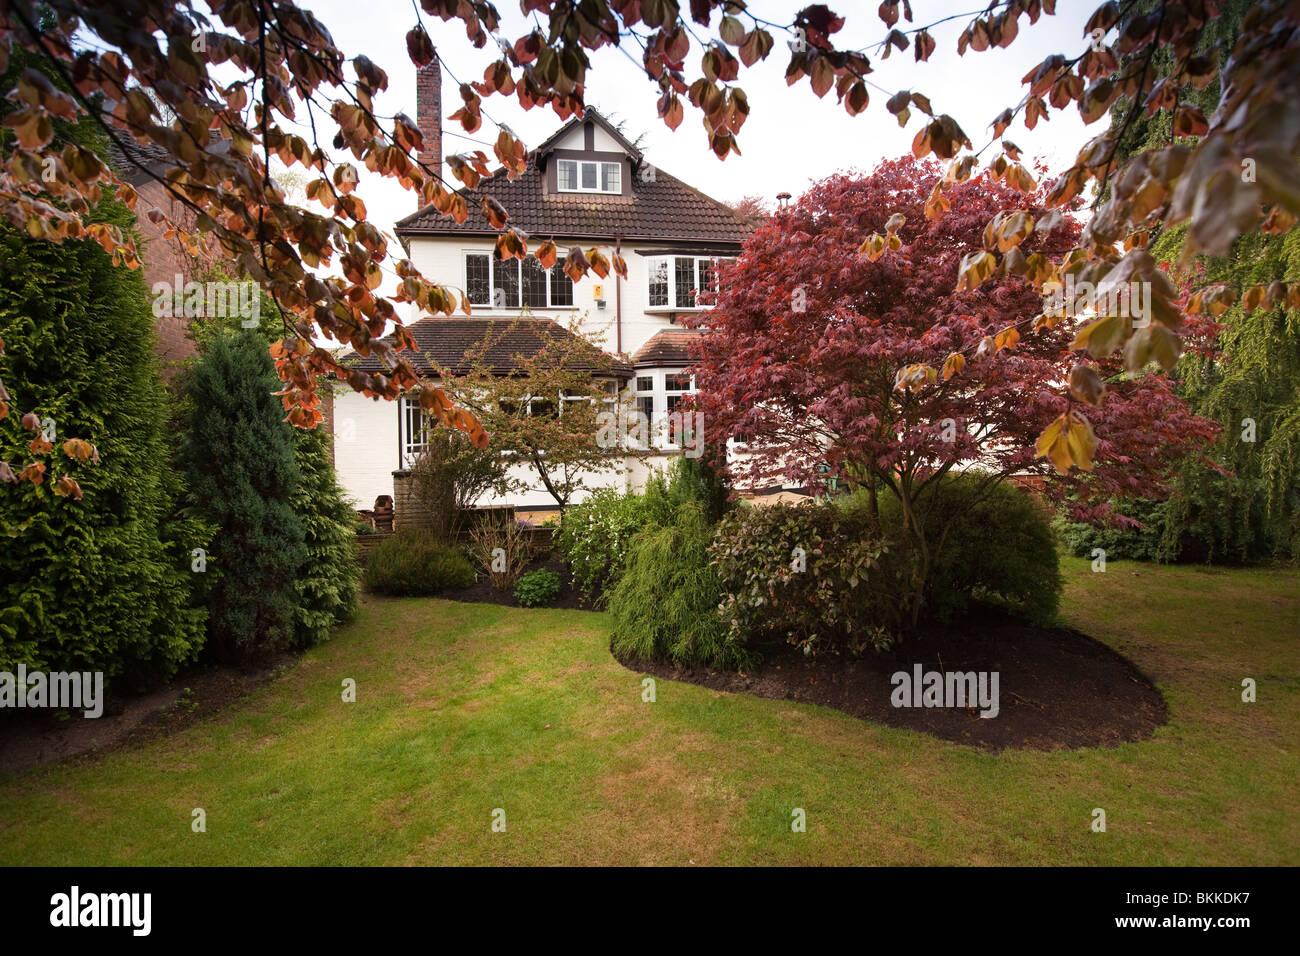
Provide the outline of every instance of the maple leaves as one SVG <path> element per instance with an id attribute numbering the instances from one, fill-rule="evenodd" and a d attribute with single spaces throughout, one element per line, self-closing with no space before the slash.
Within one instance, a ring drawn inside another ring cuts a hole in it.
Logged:
<path id="1" fill-rule="evenodd" d="M 846 470 L 904 497 L 950 469 L 975 467 L 997 476 L 1027 471 L 1060 472 L 1048 493 L 1103 497 L 1120 489 L 1157 492 L 1170 466 L 1207 434 L 1208 425 L 1191 416 L 1159 375 L 1120 380 L 1117 355 L 1081 360 L 1067 349 L 1074 332 L 1063 320 L 1031 330 L 1044 307 L 1039 290 L 1030 279 L 997 269 L 977 285 L 957 288 L 957 274 L 971 258 L 983 255 L 990 219 L 999 223 L 992 236 L 1015 241 L 1027 259 L 1076 240 L 1081 227 L 1071 219 L 1053 219 L 1046 231 L 1025 228 L 1046 218 L 1040 193 L 1027 197 L 985 176 L 949 185 L 950 218 L 935 230 L 921 212 L 942 172 L 936 164 L 904 159 L 884 163 L 868 178 L 835 177 L 814 185 L 800 203 L 759 229 L 730 273 L 696 356 L 696 373 L 707 419 L 723 436 L 744 435 L 755 452 L 731 463 L 733 476 L 742 487 L 814 480 L 817 462 L 845 462 Z M 901 244 L 877 255 L 856 245 L 861 223 L 879 240 L 892 234 Z M 797 289 L 802 290 L 804 309 L 786 309 Z"/>

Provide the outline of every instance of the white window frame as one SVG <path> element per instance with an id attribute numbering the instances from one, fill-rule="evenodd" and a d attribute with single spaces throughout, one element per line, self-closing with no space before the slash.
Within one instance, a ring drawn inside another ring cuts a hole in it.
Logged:
<path id="1" fill-rule="evenodd" d="M 719 264 L 734 261 L 735 256 L 706 256 L 665 254 L 654 256 L 648 256 L 646 260 L 646 275 L 645 292 L 646 310 L 652 312 L 673 312 L 704 311 L 714 308 L 713 304 L 682 306 L 677 305 L 677 259 L 692 259 L 692 273 L 696 295 L 692 300 L 696 299 L 700 290 L 700 280 L 702 265 L 709 264 L 715 273 Z M 651 279 L 659 263 L 666 264 L 667 280 L 667 304 L 655 304 L 651 297 Z"/>
<path id="2" fill-rule="evenodd" d="M 622 193 L 623 176 L 622 163 L 600 160 L 582 160 L 570 159 L 556 159 L 557 164 L 572 164 L 574 168 L 576 188 L 563 187 L 558 165 L 556 172 L 556 184 L 558 192 L 575 193 L 593 193 L 609 195 L 618 195 Z M 582 187 L 584 167 L 594 168 L 596 188 L 586 188 Z M 614 166 L 614 177 L 617 188 L 611 189 L 602 188 L 605 181 L 605 167 Z"/>
<path id="3" fill-rule="evenodd" d="M 569 282 L 570 292 L 570 303 L 558 303 L 554 302 L 553 271 L 558 270 L 562 275 L 565 257 L 558 257 L 553 269 L 546 270 L 546 292 L 547 304 L 540 306 L 528 306 L 524 304 L 522 261 L 518 259 L 507 260 L 516 263 L 515 267 L 518 278 L 519 302 L 514 305 L 498 306 L 494 304 L 497 286 L 495 280 L 497 263 L 491 251 L 480 249 L 462 250 L 462 275 L 464 279 L 466 296 L 469 297 L 468 280 L 469 259 L 476 256 L 484 258 L 488 261 L 488 301 L 479 303 L 469 298 L 471 306 L 499 311 L 519 311 L 523 309 L 572 310 L 576 309 L 575 285 L 570 277 L 564 276 Z"/>
<path id="4" fill-rule="evenodd" d="M 411 468 L 420 454 L 427 446 L 427 435 L 425 425 L 425 416 L 418 398 L 400 396 L 398 410 L 399 420 L 399 467 L 403 469 Z M 418 437 L 413 437 L 412 432 L 418 428 L 419 433 Z"/>

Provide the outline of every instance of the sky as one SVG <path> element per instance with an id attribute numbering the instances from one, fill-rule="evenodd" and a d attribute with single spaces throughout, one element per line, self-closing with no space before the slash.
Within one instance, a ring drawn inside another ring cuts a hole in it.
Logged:
<path id="1" fill-rule="evenodd" d="M 851 118 L 831 91 L 819 101 L 805 78 L 790 88 L 783 77 L 790 53 L 780 35 L 768 59 L 742 71 L 738 83 L 747 93 L 752 112 L 737 138 L 742 153 L 720 161 L 709 149 L 700 114 L 686 102 L 686 120 L 673 132 L 656 116 L 657 87 L 640 68 L 639 48 L 632 39 L 627 54 L 608 47 L 591 55 L 585 102 L 616 122 L 622 120 L 631 140 L 645 133 L 642 146 L 649 162 L 717 199 L 732 202 L 749 195 L 763 197 L 771 207 L 777 194 L 786 190 L 797 197 L 809 184 L 838 171 L 872 169 L 880 160 L 905 154 L 924 117 L 915 108 L 906 129 L 884 108 L 888 94 L 871 88 L 868 110 Z M 875 72 L 868 77 L 890 93 L 908 88 L 928 95 L 936 114 L 947 112 L 957 120 L 978 150 L 989 141 L 991 119 L 1023 98 L 1022 76 L 1054 51 L 1075 56 L 1085 44 L 1083 27 L 1097 0 L 1058 0 L 1056 17 L 1042 17 L 1032 28 L 1022 16 L 1020 34 L 1008 49 L 956 55 L 957 36 L 983 4 L 980 0 L 912 0 L 915 27 L 957 15 L 931 31 L 938 45 L 928 62 L 917 64 L 910 49 L 881 60 L 876 49 L 868 51 Z M 375 99 L 377 112 L 389 116 L 400 111 L 415 119 L 415 70 L 406 53 L 405 34 L 416 21 L 411 0 L 299 0 L 322 21 L 346 56 L 365 54 L 389 73 L 389 89 Z M 498 128 L 487 119 L 471 141 L 451 135 L 464 130 L 445 118 L 460 106 L 457 81 L 481 80 L 484 68 L 500 54 L 491 44 L 477 51 L 466 37 L 462 23 L 421 15 L 444 63 L 444 154 L 482 149 L 497 166 L 491 148 Z M 1085 128 L 1073 106 L 1028 131 L 1019 120 L 1004 135 L 1023 149 L 1025 161 L 1043 160 L 1054 173 L 1066 168 L 1085 141 L 1103 130 L 1105 120 Z M 511 128 L 530 147 L 541 142 L 562 124 L 550 108 L 521 109 L 515 97 L 494 96 L 483 101 L 486 116 Z M 416 207 L 415 195 L 363 169 L 359 189 L 375 225 L 386 230 Z M 839 48 L 864 48 L 879 43 L 888 32 L 876 14 L 876 0 L 842 1 L 829 4 L 847 23 L 832 39 Z M 748 5 L 755 15 L 776 23 L 790 22 L 803 1 L 756 0 Z M 513 0 L 499 0 L 504 36 L 515 38 L 529 31 Z M 698 71 L 699 50 L 687 57 L 688 83 Z M 996 145 L 983 155 L 984 161 L 996 155 Z"/>

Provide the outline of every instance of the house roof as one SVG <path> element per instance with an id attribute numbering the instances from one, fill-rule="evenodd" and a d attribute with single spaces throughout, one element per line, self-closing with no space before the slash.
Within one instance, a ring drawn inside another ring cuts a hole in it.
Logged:
<path id="1" fill-rule="evenodd" d="M 547 193 L 545 187 L 547 155 L 573 126 L 590 118 L 611 133 L 638 163 L 642 154 L 594 110 L 588 107 L 583 120 L 573 119 L 531 153 L 524 173 L 517 180 L 510 180 L 504 167 L 474 187 L 460 189 L 469 213 L 464 223 L 458 223 L 428 205 L 396 223 L 396 233 L 403 238 L 415 236 L 477 235 L 494 236 L 499 232 L 484 217 L 480 202 L 486 194 L 496 199 L 510 214 L 509 224 L 538 239 L 554 238 L 693 241 L 741 245 L 754 230 L 754 224 L 722 204 L 658 168 L 652 177 L 631 175 L 631 196 L 584 193 Z"/>
<path id="2" fill-rule="evenodd" d="M 674 328 L 659 331 L 635 352 L 631 358 L 631 363 L 638 368 L 643 367 L 688 366 L 694 363 L 694 359 L 690 352 L 691 343 L 698 342 L 705 330 L 695 330 Z"/>
<path id="3" fill-rule="evenodd" d="M 532 359 L 548 345 L 564 338 L 576 338 L 575 334 L 549 318 L 521 317 L 515 319 L 456 317 L 448 318 L 428 317 L 406 326 L 421 351 L 405 354 L 418 375 L 434 375 L 444 369 L 453 374 L 464 374 L 470 370 L 473 356 L 488 342 L 481 359 L 494 375 L 505 376 L 518 371 L 517 355 Z M 571 367 L 579 371 L 604 372 L 611 369 L 617 377 L 626 378 L 632 376 L 632 368 L 624 362 L 598 358 L 600 351 L 593 346 L 591 361 L 575 362 Z M 340 359 L 345 364 L 366 372 L 383 372 L 388 371 L 374 355 L 362 357 L 350 351 Z M 384 341 L 394 343 L 391 336 Z"/>
<path id="4" fill-rule="evenodd" d="M 733 213 L 730 208 L 658 169 L 650 183 L 633 177 L 631 198 L 583 193 L 544 193 L 544 174 L 531 156 L 526 170 L 518 180 L 510 181 L 503 170 L 481 181 L 475 189 L 460 189 L 469 210 L 465 223 L 457 223 L 429 205 L 396 223 L 398 236 L 495 235 L 500 231 L 492 227 L 481 210 L 481 199 L 488 194 L 497 200 L 510 214 L 509 224 L 538 239 L 555 238 L 646 240 L 688 240 L 741 245 L 753 231 L 754 225 Z"/>
<path id="5" fill-rule="evenodd" d="M 588 121 L 592 121 L 598 125 L 620 145 L 629 155 L 638 160 L 642 157 L 641 151 L 622 134 L 619 130 L 594 108 L 587 107 L 582 116 L 574 116 L 533 151 L 539 155 L 550 153 L 572 129 Z"/>
<path id="6" fill-rule="evenodd" d="M 165 148 L 151 142 L 142 146 L 130 137 L 119 136 L 109 141 L 109 164 L 122 179 L 133 184 L 150 179 L 145 169 L 159 173 L 175 164 L 175 160 Z"/>
<path id="7" fill-rule="evenodd" d="M 135 185 L 153 179 L 150 173 L 161 175 L 177 164 L 176 158 L 164 147 L 154 142 L 140 143 L 130 136 L 119 135 L 110 139 L 108 150 L 108 163 L 120 178 Z M 226 156 L 230 152 L 231 141 L 227 139 L 212 139 L 206 150 L 207 157 Z"/>

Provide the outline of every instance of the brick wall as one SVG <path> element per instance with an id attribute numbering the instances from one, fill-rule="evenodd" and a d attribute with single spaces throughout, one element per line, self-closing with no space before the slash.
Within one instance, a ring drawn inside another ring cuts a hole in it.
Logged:
<path id="1" fill-rule="evenodd" d="M 407 528 L 427 528 L 431 526 L 430 513 L 419 501 L 415 493 L 413 480 L 408 470 L 393 471 L 394 525 L 395 530 Z"/>
<path id="2" fill-rule="evenodd" d="M 193 212 L 169 196 L 161 184 L 149 179 L 137 184 L 139 196 L 137 227 L 142 239 L 141 255 L 145 282 L 152 303 L 154 283 L 165 282 L 172 288 L 179 273 L 183 282 L 196 281 L 200 269 L 199 264 L 176 239 L 166 239 L 163 225 L 152 222 L 147 215 L 148 209 L 157 208 L 183 228 L 191 229 L 195 218 Z M 165 316 L 156 319 L 156 336 L 155 351 L 162 366 L 164 378 L 169 382 L 179 369 L 180 362 L 197 354 L 194 342 L 187 337 L 189 319 Z"/>
<path id="3" fill-rule="evenodd" d="M 442 162 L 442 137 L 441 130 L 442 98 L 441 93 L 442 75 L 439 61 L 435 54 L 435 59 L 427 65 L 417 70 L 416 92 L 416 120 L 422 136 L 423 148 L 419 154 L 420 161 L 435 172 L 440 173 Z"/>

